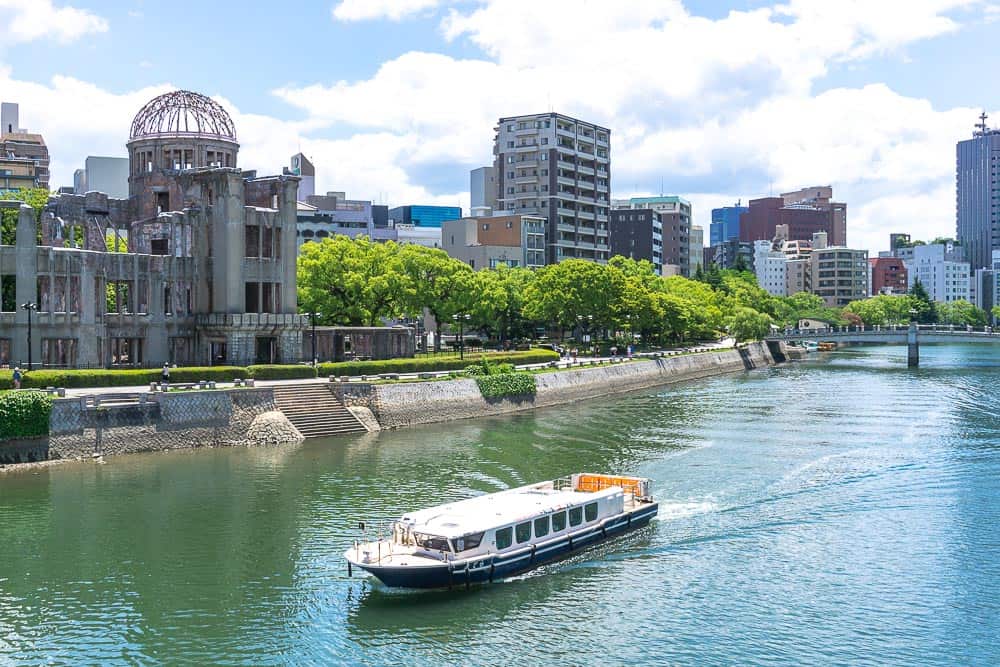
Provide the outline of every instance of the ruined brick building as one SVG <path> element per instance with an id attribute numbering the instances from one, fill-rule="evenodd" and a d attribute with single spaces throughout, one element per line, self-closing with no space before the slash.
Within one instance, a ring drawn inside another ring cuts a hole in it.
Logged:
<path id="1" fill-rule="evenodd" d="M 243 364 L 300 361 L 306 319 L 296 314 L 296 192 L 299 178 L 289 175 L 258 178 L 237 168 L 238 144 L 232 119 L 219 104 L 201 94 L 177 90 L 153 99 L 136 114 L 127 146 L 130 160 L 129 199 L 113 199 L 100 192 L 52 197 L 37 224 L 31 208 L 19 209 L 15 244 L 0 247 L 0 363 L 24 363 L 28 356 L 28 313 L 21 304 L 37 303 L 32 319 L 31 355 L 35 363 L 65 367 L 157 366 L 166 361 L 180 365 Z"/>

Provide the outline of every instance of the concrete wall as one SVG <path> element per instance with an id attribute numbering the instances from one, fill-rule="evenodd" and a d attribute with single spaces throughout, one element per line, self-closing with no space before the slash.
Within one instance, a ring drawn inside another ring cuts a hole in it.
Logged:
<path id="1" fill-rule="evenodd" d="M 55 400 L 50 420 L 49 459 L 89 457 L 97 452 L 107 455 L 209 446 L 225 446 L 247 444 L 244 438 L 257 416 L 277 409 L 270 387 L 227 391 L 193 391 L 189 393 L 171 393 L 158 395 L 157 400 L 138 405 L 104 406 L 97 409 L 87 409 L 82 398 Z"/>
<path id="2" fill-rule="evenodd" d="M 335 390 L 348 406 L 366 407 L 374 413 L 382 428 L 390 428 L 507 413 L 539 407 L 558 405 L 656 386 L 669 383 L 772 365 L 776 362 L 765 344 L 755 343 L 742 350 L 725 350 L 630 363 L 536 375 L 537 391 L 536 396 L 513 399 L 486 400 L 482 396 L 474 379 L 459 379 L 450 381 L 380 385 L 336 385 Z"/>

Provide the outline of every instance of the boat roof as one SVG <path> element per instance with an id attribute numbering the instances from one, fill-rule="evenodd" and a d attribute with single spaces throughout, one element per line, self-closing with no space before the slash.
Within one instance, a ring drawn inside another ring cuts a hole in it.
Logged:
<path id="1" fill-rule="evenodd" d="M 621 488 L 613 487 L 595 492 L 582 492 L 544 488 L 544 483 L 479 496 L 409 513 L 403 516 L 401 521 L 411 526 L 413 531 L 452 538 L 530 520 L 547 513 L 579 505 L 622 492 Z"/>

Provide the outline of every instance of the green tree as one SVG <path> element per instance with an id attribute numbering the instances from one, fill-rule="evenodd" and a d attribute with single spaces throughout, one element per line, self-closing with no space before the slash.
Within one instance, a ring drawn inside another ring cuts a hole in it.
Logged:
<path id="1" fill-rule="evenodd" d="M 986 325 L 987 321 L 987 313 L 973 304 L 965 300 L 957 300 L 950 302 L 942 303 L 938 305 L 939 322 L 964 326 L 968 326 L 981 327 Z"/>
<path id="2" fill-rule="evenodd" d="M 417 315 L 425 309 L 432 315 L 436 323 L 435 350 L 439 352 L 443 326 L 451 322 L 454 315 L 459 313 L 472 315 L 476 299 L 472 289 L 474 274 L 468 265 L 450 256 L 443 250 L 411 244 L 400 247 L 399 255 L 400 266 L 407 279 L 406 302 L 411 313 Z"/>
<path id="3" fill-rule="evenodd" d="M 526 268 L 510 268 L 504 263 L 491 270 L 482 270 L 474 273 L 471 292 L 475 297 L 471 310 L 472 324 L 475 328 L 494 333 L 501 342 L 531 335 L 531 323 L 523 317 L 523 301 L 526 288 L 534 278 L 534 272 Z"/>
<path id="4" fill-rule="evenodd" d="M 41 213 L 51 194 L 46 188 L 24 188 L 14 191 L 0 192 L 0 200 L 7 200 L 20 201 L 28 204 L 34 209 L 36 222 L 39 236 L 41 232 L 40 227 Z M 17 209 L 3 209 L 0 213 L 0 245 L 15 245 L 16 229 L 18 214 Z"/>
<path id="5" fill-rule="evenodd" d="M 730 335 L 740 342 L 754 340 L 760 340 L 764 338 L 770 333 L 771 319 L 768 315 L 747 307 L 739 307 L 730 318 L 728 327 Z"/>
<path id="6" fill-rule="evenodd" d="M 659 291 L 675 298 L 664 302 L 672 305 L 674 316 L 669 333 L 679 341 L 687 339 L 706 339 L 715 338 L 722 327 L 724 318 L 722 303 L 723 295 L 715 290 L 709 282 L 699 282 L 679 276 L 670 276 L 660 280 L 658 286 Z M 681 323 L 685 324 L 683 329 L 677 328 Z"/>
<path id="7" fill-rule="evenodd" d="M 300 250 L 297 269 L 298 299 L 301 312 L 318 312 L 322 323 L 373 326 L 380 323 L 381 318 L 393 317 L 405 312 L 405 300 L 408 289 L 408 278 L 400 269 L 396 243 L 372 243 L 366 236 L 355 239 L 338 235 L 318 242 L 304 244 Z"/>
<path id="8" fill-rule="evenodd" d="M 910 293 L 912 300 L 911 304 L 916 313 L 916 318 L 919 323 L 924 324 L 934 323 L 938 321 L 938 314 L 936 305 L 930 298 L 925 288 L 919 279 L 916 279 Z"/>
<path id="9" fill-rule="evenodd" d="M 570 259 L 538 269 L 536 277 L 525 290 L 523 314 L 528 318 L 556 328 L 561 339 L 565 332 L 578 324 L 578 316 L 586 317 L 591 316 L 594 328 L 608 328 L 614 324 L 618 296 L 624 286 L 624 275 L 621 270 L 580 259 Z"/>
<path id="10" fill-rule="evenodd" d="M 1000 321 L 1000 305 L 992 307 L 991 312 L 994 322 Z"/>

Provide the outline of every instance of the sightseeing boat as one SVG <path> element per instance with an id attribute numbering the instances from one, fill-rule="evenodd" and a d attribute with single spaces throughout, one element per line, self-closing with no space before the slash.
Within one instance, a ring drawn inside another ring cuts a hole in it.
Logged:
<path id="1" fill-rule="evenodd" d="M 446 504 L 410 513 L 391 523 L 384 536 L 356 541 L 345 553 L 350 574 L 352 567 L 360 567 L 391 587 L 416 588 L 440 588 L 492 581 L 530 570 L 542 564 L 645 525 L 657 514 L 658 506 L 649 493 L 649 479 L 600 474 L 579 473 L 566 478 L 542 482 Z"/>

